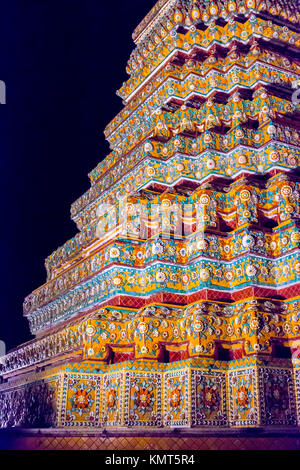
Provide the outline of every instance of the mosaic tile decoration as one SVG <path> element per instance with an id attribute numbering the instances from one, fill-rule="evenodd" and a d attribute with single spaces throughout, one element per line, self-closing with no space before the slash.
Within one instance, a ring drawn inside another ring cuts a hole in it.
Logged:
<path id="1" fill-rule="evenodd" d="M 71 217 L 77 225 L 77 234 L 45 259 L 47 280 L 24 300 L 24 312 L 34 339 L 7 353 L 0 363 L 0 428 L 58 429 L 60 436 L 42 434 L 39 441 L 30 434 L 16 440 L 16 447 L 96 449 L 148 449 L 299 448 L 300 402 L 300 228 L 300 120 L 299 103 L 295 97 L 300 86 L 300 12 L 295 2 L 283 0 L 159 0 L 133 33 L 135 45 L 127 64 L 128 79 L 117 92 L 125 106 L 104 130 L 111 152 L 89 173 L 90 189 L 71 205 Z M 282 438 L 265 435 L 243 438 L 242 431 L 265 433 L 282 432 Z M 210 434 L 216 437 L 185 437 L 186 430 Z M 167 432 L 161 440 L 154 432 Z M 167 433 L 179 432 L 180 440 Z M 100 433 L 96 439 L 87 433 Z"/>

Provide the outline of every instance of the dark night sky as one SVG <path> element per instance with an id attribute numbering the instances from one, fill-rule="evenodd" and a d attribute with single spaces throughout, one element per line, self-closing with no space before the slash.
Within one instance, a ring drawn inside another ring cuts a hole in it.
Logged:
<path id="1" fill-rule="evenodd" d="M 88 172 L 110 152 L 102 131 L 108 122 L 118 113 L 122 106 L 121 99 L 114 94 L 127 78 L 125 67 L 130 53 L 134 46 L 131 37 L 132 31 L 154 4 L 156 0 L 0 0 L 0 80 L 5 80 L 7 92 L 7 104 L 0 106 L 0 141 L 1 219 L 0 244 L 2 253 L 0 295 L 0 339 L 5 340 L 8 350 L 31 338 L 26 319 L 22 315 L 23 298 L 46 281 L 44 259 L 59 246 L 76 234 L 76 227 L 70 218 L 70 205 L 89 188 Z"/>

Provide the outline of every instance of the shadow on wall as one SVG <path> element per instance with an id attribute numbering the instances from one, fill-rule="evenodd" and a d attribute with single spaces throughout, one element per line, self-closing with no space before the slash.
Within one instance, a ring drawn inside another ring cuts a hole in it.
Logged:
<path id="1" fill-rule="evenodd" d="M 4 392 L 0 394 L 0 428 L 48 428 L 55 425 L 56 417 L 55 394 L 54 389 L 44 382 L 40 382 L 31 384 L 12 390 Z"/>

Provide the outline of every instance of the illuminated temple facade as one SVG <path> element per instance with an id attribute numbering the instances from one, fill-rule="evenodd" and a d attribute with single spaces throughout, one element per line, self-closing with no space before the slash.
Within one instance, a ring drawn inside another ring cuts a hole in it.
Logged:
<path id="1" fill-rule="evenodd" d="M 9 352 L 2 361 L 0 393 L 0 427 L 59 428 L 66 435 L 73 429 L 106 431 L 111 433 L 138 430 L 148 436 L 158 430 L 185 432 L 189 429 L 199 433 L 247 429 L 276 430 L 283 433 L 298 432 L 300 424 L 300 224 L 300 111 L 297 91 L 300 86 L 300 15 L 295 2 L 284 0 L 160 0 L 133 33 L 135 46 L 127 65 L 128 79 L 118 92 L 125 106 L 104 131 L 112 152 L 89 174 L 91 188 L 71 206 L 71 215 L 78 228 L 78 234 L 46 259 L 47 281 L 24 300 L 24 312 L 35 339 Z"/>

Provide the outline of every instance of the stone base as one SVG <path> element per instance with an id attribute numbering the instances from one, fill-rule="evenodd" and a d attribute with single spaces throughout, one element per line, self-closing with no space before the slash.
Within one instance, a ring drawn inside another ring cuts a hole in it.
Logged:
<path id="1" fill-rule="evenodd" d="M 79 432 L 74 431 L 66 433 L 66 429 L 57 429 L 53 430 L 33 430 L 7 431 L 0 433 L 0 450 L 91 450 L 114 451 L 134 450 L 139 451 L 144 450 L 148 451 L 155 450 L 175 451 L 200 450 L 300 450 L 300 430 L 282 432 L 258 430 L 253 430 L 219 433 L 207 431 L 203 432 L 189 430 L 154 432 L 124 432 L 116 431 L 115 435 L 111 432 L 105 436 L 103 432 Z"/>

